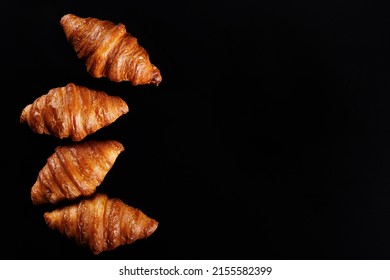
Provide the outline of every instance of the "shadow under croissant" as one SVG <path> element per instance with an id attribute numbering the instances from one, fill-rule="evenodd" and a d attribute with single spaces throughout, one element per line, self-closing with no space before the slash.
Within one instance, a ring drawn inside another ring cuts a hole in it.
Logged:
<path id="1" fill-rule="evenodd" d="M 46 223 L 52 230 L 56 230 L 70 239 L 72 239 L 80 246 L 89 248 L 95 256 L 105 251 L 113 250 L 119 246 L 131 244 L 137 240 L 149 237 L 158 228 L 158 221 L 149 217 L 140 210 L 129 205 L 117 198 L 109 198 L 105 193 L 97 193 L 90 197 L 82 199 L 69 205 L 65 205 L 52 211 L 44 212 L 44 218 Z"/>

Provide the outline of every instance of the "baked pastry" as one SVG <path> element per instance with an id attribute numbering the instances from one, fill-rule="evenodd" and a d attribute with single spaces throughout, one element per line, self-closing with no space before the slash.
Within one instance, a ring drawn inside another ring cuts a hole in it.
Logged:
<path id="1" fill-rule="evenodd" d="M 110 21 L 97 19 L 92 17 L 82 18 L 72 14 L 66 14 L 61 18 L 60 23 L 65 33 L 67 40 L 73 47 L 78 57 L 84 61 L 89 74 L 95 78 L 106 77 L 110 80 L 115 82 L 130 81 L 133 85 L 152 84 L 158 85 L 162 80 L 160 70 L 150 62 L 149 56 L 146 50 L 138 44 L 137 38 L 127 32 L 126 28 L 122 23 L 116 24 Z"/>
<path id="2" fill-rule="evenodd" d="M 113 96 L 109 95 L 103 91 L 94 90 L 83 86 L 75 85 L 74 83 L 70 83 L 65 86 L 51 89 L 48 93 L 39 97 L 32 103 L 26 106 L 22 111 L 20 118 L 20 123 L 27 123 L 34 132 L 40 134 L 46 134 L 61 138 L 70 138 L 74 141 L 81 141 L 87 136 L 112 123 L 121 116 L 129 112 L 129 108 L 125 101 L 118 96 Z"/>
<path id="3" fill-rule="evenodd" d="M 90 140 L 57 147 L 52 155 L 48 158 L 46 163 L 39 173 L 36 181 L 31 190 L 31 199 L 34 205 L 49 203 L 55 204 L 64 200 L 73 200 L 79 197 L 83 197 L 91 196 L 96 190 L 114 164 L 119 155 L 124 149 L 123 145 L 117 141 L 113 140 Z"/>
<path id="4" fill-rule="evenodd" d="M 141 211 L 126 204 L 118 198 L 109 198 L 106 194 L 98 193 L 92 197 L 83 199 L 76 203 L 48 212 L 44 212 L 44 218 L 49 228 L 56 230 L 70 239 L 72 239 L 80 246 L 90 248 L 93 254 L 97 255 L 105 251 L 113 250 L 119 246 L 132 243 L 137 240 L 149 237 L 158 228 L 158 222 L 145 214 Z"/>

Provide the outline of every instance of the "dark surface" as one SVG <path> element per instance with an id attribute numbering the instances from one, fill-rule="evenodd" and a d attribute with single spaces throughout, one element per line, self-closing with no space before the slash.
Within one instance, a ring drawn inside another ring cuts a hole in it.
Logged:
<path id="1" fill-rule="evenodd" d="M 2 12 L 2 104 L 3 145 L 1 259 L 390 259 L 390 60 L 390 25 L 387 6 L 374 1 L 264 1 L 269 4 L 253 4 L 259 1 L 187 1 L 175 4 L 163 1 L 109 1 L 103 4 L 79 4 L 57 1 L 41 4 L 12 1 Z M 120 96 L 128 103 L 131 111 L 111 125 L 92 135 L 87 139 L 116 139 L 127 149 L 120 155 L 98 190 L 138 208 L 160 222 L 157 231 L 147 239 L 95 256 L 46 226 L 42 214 L 53 206 L 33 206 L 30 199 L 30 190 L 46 160 L 55 147 L 68 142 L 48 136 L 34 134 L 26 125 L 19 124 L 21 109 L 52 88 L 66 85 L 69 81 Z M 68 13 L 123 23 L 149 53 L 151 61 L 161 70 L 163 81 L 159 86 L 133 86 L 129 83 L 116 83 L 92 78 L 67 42 L 59 23 L 61 17 Z"/>

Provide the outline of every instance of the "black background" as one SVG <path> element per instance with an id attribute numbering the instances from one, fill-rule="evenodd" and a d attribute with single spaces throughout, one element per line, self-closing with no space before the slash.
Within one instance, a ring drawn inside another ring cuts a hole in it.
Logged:
<path id="1" fill-rule="evenodd" d="M 388 7 L 377 1 L 192 1 L 107 1 L 103 3 L 88 1 L 54 1 L 43 3 L 13 1 L 2 8 L 1 26 L 2 94 L 2 139 L 3 145 L 1 255 L 2 259 L 390 259 L 390 59 L 390 20 Z M 56 146 L 69 143 L 46 135 L 38 135 L 18 122 L 22 109 L 52 88 L 63 86 L 70 82 L 105 91 L 124 98 L 131 110 L 111 125 L 91 135 L 87 139 L 114 139 L 120 141 L 126 149 L 119 157 L 98 190 L 138 208 L 160 222 L 157 231 L 147 239 L 95 256 L 46 226 L 42 214 L 53 206 L 33 206 L 30 199 L 30 190 L 47 159 Z M 68 43 L 59 23 L 61 16 L 72 13 L 81 17 L 94 17 L 124 24 L 128 30 L 149 53 L 151 61 L 161 70 L 163 81 L 159 86 L 134 86 L 91 77 Z"/>

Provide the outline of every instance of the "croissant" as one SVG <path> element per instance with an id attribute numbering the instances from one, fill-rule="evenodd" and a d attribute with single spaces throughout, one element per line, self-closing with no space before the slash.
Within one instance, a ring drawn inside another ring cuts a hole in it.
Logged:
<path id="1" fill-rule="evenodd" d="M 22 111 L 20 118 L 20 123 L 27 123 L 35 133 L 52 135 L 61 138 L 66 138 L 70 137 L 73 141 L 80 141 L 88 135 L 93 133 L 103 127 L 113 123 L 116 119 L 129 112 L 128 106 L 124 100 L 117 96 L 111 96 L 102 91 L 93 90 L 83 86 L 80 86 L 70 83 L 65 86 L 51 89 L 48 93 L 36 99 L 33 103 L 26 106 Z"/>
<path id="2" fill-rule="evenodd" d="M 66 14 L 61 18 L 60 23 L 65 33 L 67 40 L 73 47 L 78 57 L 84 61 L 88 72 L 92 76 L 96 78 L 105 77 L 114 82 L 129 81 L 134 85 L 149 84 L 153 84 L 158 85 L 162 80 L 160 70 L 150 62 L 149 56 L 145 49 L 138 44 L 138 39 L 126 31 L 126 27 L 121 23 L 116 25 L 112 22 L 91 17 L 83 18 L 77 16 L 73 14 Z"/>
<path id="3" fill-rule="evenodd" d="M 119 155 L 124 149 L 122 144 L 114 140 L 92 140 L 88 141 L 73 143 L 69 145 L 58 146 L 53 154 L 48 158 L 46 163 L 39 173 L 36 181 L 31 190 L 31 199 L 34 205 L 44 204 L 49 202 L 55 204 L 66 199 L 73 200 L 82 196 L 90 196 L 95 192 L 97 187 L 101 184 L 106 175 L 113 165 Z"/>
<path id="4" fill-rule="evenodd" d="M 149 237 L 158 228 L 158 222 L 145 214 L 141 211 L 126 204 L 121 200 L 117 198 L 109 198 L 106 194 L 98 193 L 92 197 L 80 200 L 78 203 L 67 205 L 49 212 L 44 212 L 44 218 L 46 223 L 50 229 L 58 231 L 69 239 L 73 239 L 79 245 L 83 247 L 89 247 L 93 254 L 97 255 L 105 251 L 113 250 L 119 246 L 132 243 L 137 240 Z"/>

